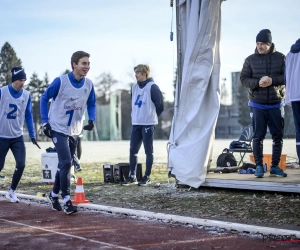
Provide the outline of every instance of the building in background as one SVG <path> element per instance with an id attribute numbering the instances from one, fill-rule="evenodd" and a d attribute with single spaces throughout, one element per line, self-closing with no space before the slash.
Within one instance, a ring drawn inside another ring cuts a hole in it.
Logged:
<path id="1" fill-rule="evenodd" d="M 239 82 L 240 72 L 232 72 L 231 76 L 232 78 L 232 90 L 231 88 L 232 94 L 232 100 L 231 105 L 221 104 L 220 106 L 219 115 L 217 121 L 215 132 L 215 137 L 216 139 L 227 138 L 238 138 L 241 133 L 242 133 L 244 126 L 242 126 L 239 122 L 239 110 L 238 91 L 240 83 Z M 222 85 L 225 86 L 225 84 Z"/>
<path id="2" fill-rule="evenodd" d="M 221 104 L 219 114 L 217 121 L 215 132 L 215 139 L 228 138 L 238 138 L 242 132 L 244 128 L 251 123 L 250 113 L 250 109 L 248 106 L 248 93 L 247 89 L 243 87 L 240 83 L 240 72 L 231 72 L 232 84 L 232 89 L 231 87 L 232 95 L 232 104 L 230 105 Z M 293 116 L 291 106 L 286 105 L 285 108 L 285 117 L 284 138 L 295 138 L 295 129 L 293 121 Z M 271 138 L 269 130 L 265 138 Z"/>

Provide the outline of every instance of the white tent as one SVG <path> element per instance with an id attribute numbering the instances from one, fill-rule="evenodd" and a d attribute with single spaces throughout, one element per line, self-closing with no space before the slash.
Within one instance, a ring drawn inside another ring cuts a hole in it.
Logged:
<path id="1" fill-rule="evenodd" d="M 221 6 L 222 0 L 177 0 L 177 28 L 178 66 L 177 71 L 178 75 L 177 80 L 175 104 L 175 111 L 169 141 L 169 150 L 168 169 L 175 175 L 177 180 L 181 183 L 197 188 L 204 182 L 212 151 L 214 139 L 214 132 L 220 105 L 220 86 L 219 81 L 220 67 L 219 44 L 220 40 Z"/>

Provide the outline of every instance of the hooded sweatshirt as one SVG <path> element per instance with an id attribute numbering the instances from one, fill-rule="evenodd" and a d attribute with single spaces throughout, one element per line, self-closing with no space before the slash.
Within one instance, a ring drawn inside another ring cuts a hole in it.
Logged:
<path id="1" fill-rule="evenodd" d="M 290 52 L 287 54 L 286 59 L 285 79 L 286 83 L 286 96 L 285 103 L 287 104 L 291 104 L 291 102 L 300 101 L 300 39 L 298 39 L 295 44 L 292 45 L 291 48 Z"/>

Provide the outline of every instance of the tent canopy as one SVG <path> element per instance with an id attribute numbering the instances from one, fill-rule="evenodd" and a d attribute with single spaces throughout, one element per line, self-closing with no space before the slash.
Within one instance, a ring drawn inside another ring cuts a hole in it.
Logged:
<path id="1" fill-rule="evenodd" d="M 221 4 L 223 0 L 177 0 L 177 28 L 178 74 L 176 88 L 175 109 L 169 141 L 170 146 L 169 150 L 168 169 L 175 175 L 177 180 L 182 183 L 197 188 L 205 181 L 207 167 L 209 164 L 213 146 L 215 127 L 220 105 L 220 55 L 219 55 Z"/>

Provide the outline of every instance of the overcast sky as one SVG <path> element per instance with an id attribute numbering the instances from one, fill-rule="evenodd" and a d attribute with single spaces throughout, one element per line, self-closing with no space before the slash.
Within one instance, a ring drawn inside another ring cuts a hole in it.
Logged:
<path id="1" fill-rule="evenodd" d="M 87 77 L 94 81 L 103 72 L 111 73 L 120 83 L 121 87 L 127 87 L 129 82 L 134 80 L 133 67 L 140 63 L 145 63 L 150 65 L 152 76 L 165 94 L 165 99 L 173 101 L 173 87 L 174 71 L 176 67 L 176 43 L 169 40 L 171 28 L 172 12 L 169 0 L 84 0 L 53 0 L 49 1 L 35 0 L 0 0 L 0 47 L 9 42 L 21 60 L 28 77 L 35 71 L 41 80 L 47 71 L 51 81 L 67 69 L 71 69 L 70 60 L 72 53 L 78 50 L 83 50 L 90 53 L 91 69 Z M 221 53 L 221 78 L 227 78 L 227 85 L 229 89 L 231 83 L 230 72 L 241 70 L 244 59 L 255 50 L 255 37 L 260 30 L 267 28 L 271 30 L 274 42 L 278 51 L 286 54 L 291 46 L 300 36 L 300 0 L 227 0 L 222 3 L 222 30 Z M 174 22 L 173 31 L 177 30 Z M 177 19 L 174 13 L 173 20 Z"/>

